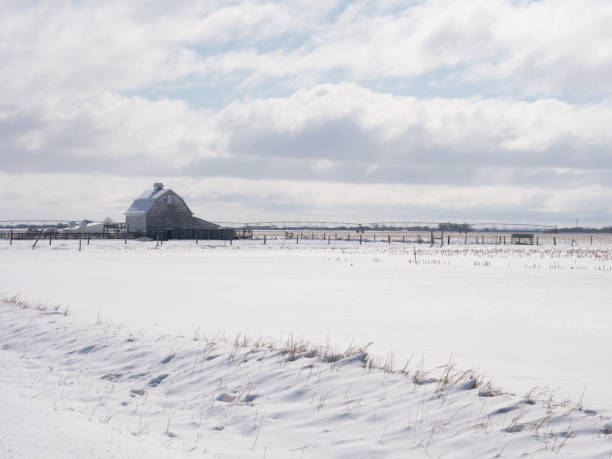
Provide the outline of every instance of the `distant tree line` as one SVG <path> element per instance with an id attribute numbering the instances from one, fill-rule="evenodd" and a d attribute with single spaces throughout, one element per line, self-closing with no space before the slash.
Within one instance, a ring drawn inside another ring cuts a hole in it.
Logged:
<path id="1" fill-rule="evenodd" d="M 608 226 L 600 228 L 576 227 L 569 227 L 557 228 L 555 232 L 562 233 L 612 233 L 612 226 Z"/>

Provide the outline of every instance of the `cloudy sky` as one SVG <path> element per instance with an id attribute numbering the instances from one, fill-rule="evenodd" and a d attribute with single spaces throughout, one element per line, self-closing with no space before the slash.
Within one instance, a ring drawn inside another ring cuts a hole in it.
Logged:
<path id="1" fill-rule="evenodd" d="M 120 218 L 134 197 L 160 180 L 186 198 L 195 214 L 216 221 L 309 220 L 344 221 L 420 220 L 513 221 L 572 225 L 576 217 L 583 223 L 612 224 L 612 1 L 554 0 L 411 1 L 407 0 L 159 1 L 0 1 L 0 219 Z"/>

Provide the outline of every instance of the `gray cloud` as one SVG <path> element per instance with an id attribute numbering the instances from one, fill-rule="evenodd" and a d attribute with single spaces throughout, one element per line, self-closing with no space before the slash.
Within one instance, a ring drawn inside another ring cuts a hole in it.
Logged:
<path id="1" fill-rule="evenodd" d="M 215 212 L 316 215 L 383 216 L 399 215 L 516 216 L 547 219 L 564 218 L 577 211 L 608 218 L 611 209 L 604 196 L 612 187 L 612 52 L 610 46 L 611 3 L 595 0 L 587 8 L 577 0 L 441 2 L 356 1 L 352 2 L 262 1 L 201 2 L 184 0 L 178 9 L 159 2 L 63 3 L 59 4 L 4 2 L 0 16 L 0 157 L 0 195 L 24 196 L 17 205 L 4 200 L 0 208 L 6 219 L 24 213 L 45 213 L 51 202 L 64 201 L 66 212 L 87 212 L 88 205 L 69 201 L 77 186 L 85 187 L 96 177 L 96 207 L 117 213 L 134 182 L 144 189 L 155 176 L 182 183 L 198 205 L 210 204 Z M 25 189 L 40 190 L 37 181 L 50 186 L 53 176 L 60 185 L 42 199 Z M 223 106 L 207 109 L 206 95 L 214 92 Z M 412 94 L 398 94 L 398 82 L 416 88 Z M 460 196 L 459 204 L 450 207 L 451 196 Z M 419 93 L 418 85 L 427 86 L 427 95 Z M 125 187 L 121 193 L 108 192 L 117 187 Z M 452 93 L 459 86 L 466 92 Z"/>

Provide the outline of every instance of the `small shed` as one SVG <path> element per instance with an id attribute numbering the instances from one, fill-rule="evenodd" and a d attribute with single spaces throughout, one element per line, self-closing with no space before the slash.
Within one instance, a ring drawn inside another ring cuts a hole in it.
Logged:
<path id="1" fill-rule="evenodd" d="M 511 236 L 511 244 L 522 245 L 533 245 L 534 241 L 534 235 L 530 233 L 513 233 Z"/>
<path id="2" fill-rule="evenodd" d="M 175 239 L 230 239 L 233 235 L 233 230 L 225 228 L 205 220 L 195 217 L 183 199 L 171 189 L 166 189 L 162 183 L 155 183 L 152 189 L 144 192 L 135 200 L 125 213 L 127 231 L 152 238 Z"/>

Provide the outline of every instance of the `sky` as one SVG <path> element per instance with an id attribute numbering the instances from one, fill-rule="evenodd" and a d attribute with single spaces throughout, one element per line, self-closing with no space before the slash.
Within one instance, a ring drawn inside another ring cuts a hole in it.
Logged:
<path id="1" fill-rule="evenodd" d="M 492 221 L 574 225 L 577 217 L 582 224 L 612 225 L 612 3 L 607 0 L 473 0 L 372 0 L 194 1 L 0 1 L 0 219 L 123 219 L 123 213 L 140 193 L 159 181 L 183 196 L 196 215 L 214 221 L 252 222 L 257 221 Z"/>

